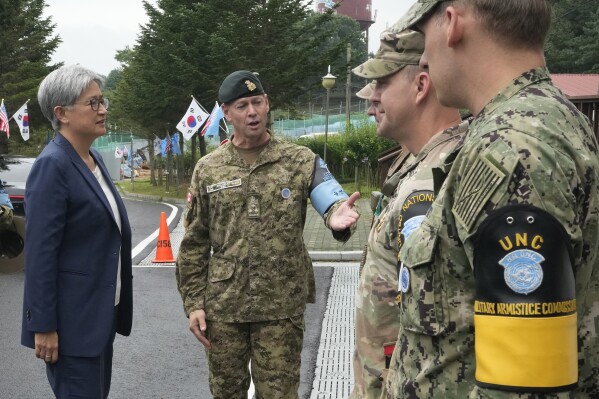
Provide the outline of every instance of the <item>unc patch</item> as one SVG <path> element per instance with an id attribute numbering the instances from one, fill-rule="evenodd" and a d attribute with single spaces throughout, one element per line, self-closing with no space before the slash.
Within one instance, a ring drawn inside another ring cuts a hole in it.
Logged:
<path id="1" fill-rule="evenodd" d="M 399 272 L 399 288 L 402 293 L 406 293 L 409 289 L 410 283 L 410 276 L 409 269 L 402 264 L 402 265 Z"/>
<path id="2" fill-rule="evenodd" d="M 517 293 L 524 294 L 528 294 L 536 290 L 541 284 L 543 280 L 543 271 L 540 265 L 545 259 L 542 255 L 534 251 L 526 249 L 514 251 L 503 257 L 498 263 L 505 268 L 504 273 L 504 278 L 506 283 L 510 289 Z"/>
<path id="3" fill-rule="evenodd" d="M 287 199 L 291 196 L 291 190 L 288 188 L 283 188 L 281 192 L 282 198 Z"/>

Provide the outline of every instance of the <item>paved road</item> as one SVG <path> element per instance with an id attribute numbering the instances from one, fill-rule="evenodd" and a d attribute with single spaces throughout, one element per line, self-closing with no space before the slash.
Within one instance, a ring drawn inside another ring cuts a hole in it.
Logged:
<path id="1" fill-rule="evenodd" d="M 183 313 L 180 298 L 175 285 L 174 267 L 134 268 L 134 323 L 131 337 L 126 338 L 118 336 L 115 342 L 114 377 L 110 398 L 122 399 L 141 398 L 210 398 L 207 380 L 207 371 L 204 350 L 187 329 L 187 320 Z M 51 398 L 52 394 L 46 381 L 44 364 L 33 355 L 33 351 L 19 345 L 23 282 L 23 273 L 9 274 L 0 276 L 0 360 L 0 398 L 31 399 Z M 302 359 L 302 379 L 300 389 L 300 398 L 309 398 L 312 388 L 321 328 L 333 271 L 333 267 L 315 267 L 317 295 L 317 303 L 309 306 L 305 314 L 306 329 Z M 143 240 L 144 236 L 156 229 L 157 221 L 146 215 L 159 213 L 164 205 L 126 201 L 129 217 L 134 223 L 134 246 Z M 145 252 L 154 249 L 152 244 Z"/>
<path id="2" fill-rule="evenodd" d="M 134 268 L 134 322 L 131 337 L 116 336 L 113 385 L 110 397 L 114 399 L 187 398 L 210 398 L 204 350 L 188 330 L 174 278 L 174 267 L 157 268 Z M 2 319 L 0 329 L 0 398 L 23 399 L 41 399 L 53 397 L 45 376 L 45 367 L 42 361 L 35 357 L 32 350 L 19 345 L 23 281 L 23 273 L 0 276 L 0 314 Z M 316 267 L 317 283 L 317 304 L 309 305 L 306 314 L 306 334 L 302 362 L 304 367 L 300 392 L 302 398 L 308 398 L 311 390 L 321 327 L 322 317 L 325 308 L 332 271 L 332 267 Z"/>

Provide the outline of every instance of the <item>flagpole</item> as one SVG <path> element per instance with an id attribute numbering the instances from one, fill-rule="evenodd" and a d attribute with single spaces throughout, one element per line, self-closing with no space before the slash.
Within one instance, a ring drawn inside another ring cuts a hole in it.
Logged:
<path id="1" fill-rule="evenodd" d="M 196 98 L 192 95 L 191 96 L 191 97 L 200 107 L 205 113 L 209 113 L 207 111 Z"/>
<path id="2" fill-rule="evenodd" d="M 7 120 L 9 121 L 13 119 L 15 114 L 14 112 L 13 115 Z M 26 105 L 30 100 L 31 99 L 27 99 L 27 100 L 24 105 Z M 2 99 L 2 103 L 4 100 L 5 99 Z M 20 108 L 19 109 L 20 111 Z"/>

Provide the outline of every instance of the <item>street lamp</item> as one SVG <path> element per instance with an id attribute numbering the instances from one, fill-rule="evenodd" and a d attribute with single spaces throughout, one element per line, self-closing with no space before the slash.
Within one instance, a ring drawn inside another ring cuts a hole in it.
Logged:
<path id="1" fill-rule="evenodd" d="M 330 73 L 330 64 L 328 67 L 328 74 L 322 77 L 322 85 L 326 90 L 326 96 L 325 119 L 325 131 L 324 154 L 324 161 L 326 165 L 327 155 L 326 157 L 327 151 L 328 132 L 329 116 L 329 104 L 330 90 L 335 84 L 336 77 Z"/>

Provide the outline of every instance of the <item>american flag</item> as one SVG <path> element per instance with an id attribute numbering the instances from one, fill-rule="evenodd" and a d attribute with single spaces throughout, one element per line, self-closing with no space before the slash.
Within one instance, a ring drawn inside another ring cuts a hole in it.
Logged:
<path id="1" fill-rule="evenodd" d="M 0 131 L 2 131 L 6 132 L 8 138 L 10 137 L 9 126 L 7 112 L 4 103 L 4 102 L 3 98 L 0 107 Z"/>
<path id="2" fill-rule="evenodd" d="M 172 140 L 170 135 L 167 131 L 166 140 L 166 147 L 165 152 L 168 153 L 172 151 Z"/>

